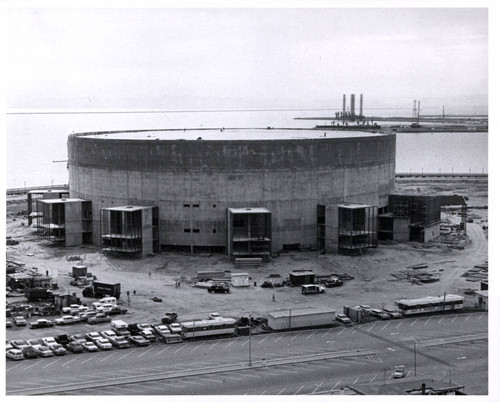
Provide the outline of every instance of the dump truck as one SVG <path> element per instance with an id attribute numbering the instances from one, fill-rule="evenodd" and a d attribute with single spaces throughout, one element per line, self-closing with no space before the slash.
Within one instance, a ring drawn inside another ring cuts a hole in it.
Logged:
<path id="1" fill-rule="evenodd" d="M 25 293 L 25 297 L 30 301 L 50 300 L 54 300 L 54 295 L 51 289 L 45 288 L 26 288 L 24 292 Z"/>
<path id="2" fill-rule="evenodd" d="M 119 283 L 112 284 L 101 282 L 96 282 L 94 281 L 91 286 L 87 287 L 83 289 L 82 294 L 84 297 L 88 297 L 101 298 L 107 296 L 112 296 L 118 298 L 120 297 L 121 289 L 121 284 Z"/>

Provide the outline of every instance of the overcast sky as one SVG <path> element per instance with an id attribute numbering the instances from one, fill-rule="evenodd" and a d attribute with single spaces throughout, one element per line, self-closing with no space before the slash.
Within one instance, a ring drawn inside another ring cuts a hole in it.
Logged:
<path id="1" fill-rule="evenodd" d="M 7 108 L 14 109 L 62 108 L 67 109 L 205 109 L 217 108 L 322 107 L 340 104 L 342 93 L 363 93 L 373 106 L 398 106 L 397 102 L 418 99 L 435 100 L 439 106 L 447 99 L 471 99 L 479 105 L 486 106 L 488 89 L 488 12 L 486 8 L 453 8 L 307 9 L 223 9 L 119 8 L 77 9 L 59 8 L 12 8 L 7 10 Z"/>

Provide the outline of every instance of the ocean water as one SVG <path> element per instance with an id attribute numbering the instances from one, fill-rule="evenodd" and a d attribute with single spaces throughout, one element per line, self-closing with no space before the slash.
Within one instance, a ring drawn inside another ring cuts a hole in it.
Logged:
<path id="1" fill-rule="evenodd" d="M 6 158 L 7 162 L 5 179 L 7 188 L 38 186 L 56 184 L 64 184 L 68 182 L 67 159 L 67 136 L 72 133 L 113 130 L 155 129 L 174 128 L 246 128 L 250 127 L 301 128 L 308 128 L 329 122 L 310 120 L 294 120 L 295 117 L 327 116 L 333 114 L 326 111 L 261 111 L 191 112 L 145 113 L 47 114 L 7 114 Z M 488 173 L 488 133 L 399 133 L 397 137 L 396 172 L 435 172 Z"/>

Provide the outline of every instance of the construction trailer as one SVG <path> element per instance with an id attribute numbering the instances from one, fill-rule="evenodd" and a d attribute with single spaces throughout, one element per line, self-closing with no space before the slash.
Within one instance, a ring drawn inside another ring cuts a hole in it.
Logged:
<path id="1" fill-rule="evenodd" d="M 291 285 L 296 286 L 300 286 L 306 284 L 314 284 L 315 282 L 315 275 L 313 271 L 293 271 L 289 274 L 289 278 Z"/>
<path id="2" fill-rule="evenodd" d="M 287 309 L 270 312 L 268 314 L 268 326 L 273 330 L 285 330 L 302 328 L 306 328 L 326 326 L 336 323 L 336 311 L 328 308 L 320 308 L 306 307 L 308 308 L 294 309 Z"/>
<path id="3" fill-rule="evenodd" d="M 91 201 L 75 198 L 58 198 L 54 199 L 36 199 L 37 209 L 37 235 L 53 243 L 59 244 L 63 246 L 78 246 L 84 244 L 91 244 L 92 240 L 92 210 Z"/>
<path id="4" fill-rule="evenodd" d="M 268 261 L 271 255 L 271 241 L 272 233 L 271 212 L 265 208 L 258 207 L 256 208 L 228 208 L 227 227 L 227 232 L 228 236 L 227 245 L 228 256 L 233 260 L 236 258 L 260 258 L 264 261 Z"/>
<path id="5" fill-rule="evenodd" d="M 100 225 L 101 249 L 114 254 L 143 257 L 156 252 L 160 251 L 159 241 L 158 212 L 158 207 L 148 206 L 138 206 L 128 205 L 101 209 Z"/>

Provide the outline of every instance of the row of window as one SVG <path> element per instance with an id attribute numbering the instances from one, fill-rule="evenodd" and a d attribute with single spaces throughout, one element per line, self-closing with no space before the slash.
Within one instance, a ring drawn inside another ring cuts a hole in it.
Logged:
<path id="1" fill-rule="evenodd" d="M 198 208 L 201 206 L 198 204 L 193 204 L 185 203 L 183 204 L 184 208 L 194 207 L 192 208 Z M 216 208 L 216 204 L 213 204 L 213 208 Z"/>
<path id="2" fill-rule="evenodd" d="M 195 229 L 185 228 L 184 231 L 184 233 L 200 233 L 200 229 Z M 212 229 L 212 233 L 216 233 L 216 229 Z"/>

